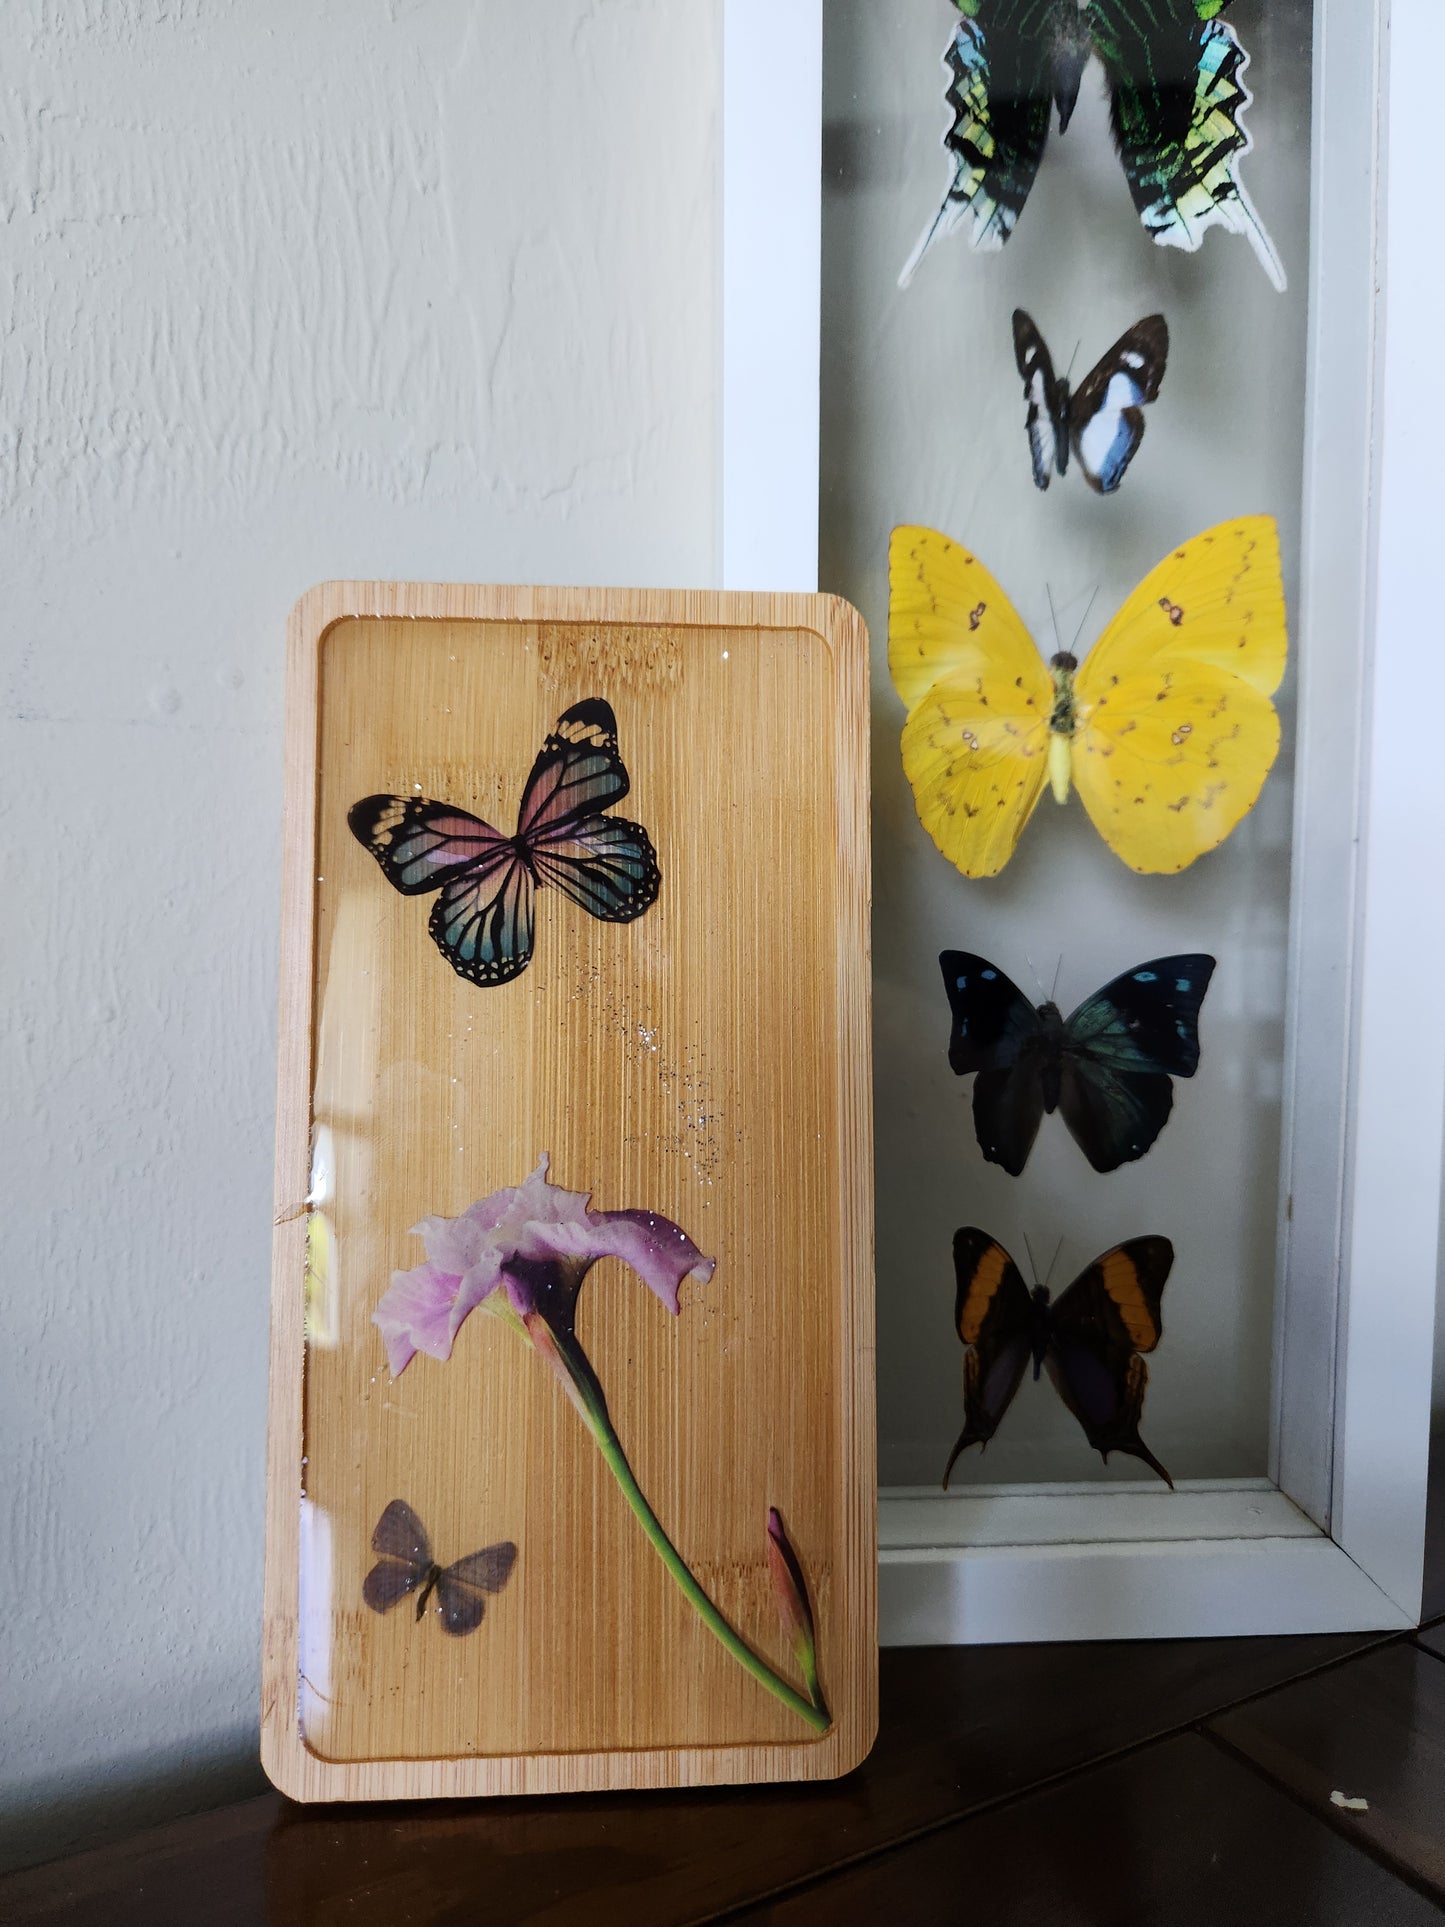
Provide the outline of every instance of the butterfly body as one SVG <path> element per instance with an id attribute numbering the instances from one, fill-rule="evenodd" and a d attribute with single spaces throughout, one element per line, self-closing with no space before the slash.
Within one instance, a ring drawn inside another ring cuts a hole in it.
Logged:
<path id="1" fill-rule="evenodd" d="M 591 698 L 564 711 L 538 754 L 523 792 L 515 835 L 507 836 L 467 811 L 422 797 L 379 794 L 362 799 L 347 813 L 351 831 L 376 859 L 390 883 L 404 896 L 440 891 L 427 923 L 431 937 L 458 975 L 485 987 L 508 982 L 526 969 L 533 952 L 536 890 L 554 887 L 601 922 L 628 922 L 645 913 L 659 895 L 661 879 L 652 843 L 644 827 L 606 812 L 629 792 L 630 782 L 618 750 L 615 715 L 607 702 Z"/>
<path id="2" fill-rule="evenodd" d="M 1051 1333 L 1050 1294 L 1047 1286 L 1036 1286 L 1030 1293 L 1020 1277 L 1018 1282 L 1027 1299 L 1027 1312 L 1009 1285 L 1008 1333 L 1002 1344 L 995 1346 L 996 1332 L 991 1330 L 977 1352 L 982 1368 L 969 1393 L 969 1366 L 965 1361 L 966 1408 L 965 1425 L 952 1451 L 944 1477 L 945 1489 L 957 1456 L 974 1444 L 987 1446 L 1025 1375 L 1037 1382 L 1047 1363 Z"/>
<path id="3" fill-rule="evenodd" d="M 1175 873 L 1221 843 L 1252 807 L 1277 754 L 1281 728 L 1270 698 L 1284 675 L 1287 634 L 1276 524 L 1267 516 L 1250 516 L 1205 531 L 1167 556 L 1128 597 L 1081 663 L 1062 651 L 1046 665 L 1004 591 L 974 555 L 934 530 L 904 526 L 894 530 L 890 545 L 889 667 L 908 712 L 902 739 L 903 761 L 921 820 L 943 854 L 970 878 L 996 875 L 1007 863 L 1048 782 L 1061 803 L 1075 787 L 1099 832 L 1125 863 L 1140 873 Z"/>
<path id="4" fill-rule="evenodd" d="M 426 1569 L 418 1595 L 414 1616 L 417 1623 L 421 1622 L 425 1615 L 438 1581 L 442 1576 L 443 1568 L 433 1560 Z"/>
<path id="5" fill-rule="evenodd" d="M 1173 1102 L 1172 1078 L 1193 1076 L 1199 1061 L 1198 1019 L 1216 964 L 1211 956 L 1189 953 L 1151 960 L 1115 977 L 1065 1018 L 1052 999 L 1034 1007 L 1012 981 L 987 959 L 972 953 L 944 951 L 939 960 L 952 1018 L 948 1061 L 956 1075 L 975 1075 L 973 1102 L 975 1134 L 984 1157 L 1017 1177 L 1025 1167 L 1043 1117 L 1058 1110 L 1094 1169 L 1105 1173 L 1146 1155 L 1169 1119 Z"/>
<path id="6" fill-rule="evenodd" d="M 485 1595 L 498 1593 L 508 1582 L 518 1551 L 512 1542 L 497 1542 L 444 1567 L 434 1559 L 426 1530 L 411 1506 L 398 1498 L 387 1505 L 373 1533 L 371 1544 L 379 1559 L 366 1575 L 362 1590 L 364 1604 L 377 1613 L 387 1613 L 403 1599 L 416 1594 L 415 1622 L 423 1620 L 433 1601 L 444 1630 L 458 1638 L 476 1630 L 485 1615 Z"/>
<path id="7" fill-rule="evenodd" d="M 1082 15 L 1075 8 L 1056 11 L 1051 24 L 1052 39 L 1049 60 L 1051 94 L 1058 116 L 1060 134 L 1066 132 L 1076 107 L 1084 71 L 1091 53 L 1090 37 Z"/>
<path id="8" fill-rule="evenodd" d="M 1253 145 L 1242 121 L 1252 98 L 1243 80 L 1249 60 L 1233 29 L 1220 18 L 1225 0 L 958 0 L 961 17 L 944 56 L 951 121 L 943 139 L 952 176 L 938 213 L 929 221 L 898 279 L 905 287 L 934 243 L 961 228 L 979 250 L 1001 248 L 1014 230 L 1035 181 L 1056 111 L 1061 134 L 1069 128 L 1088 58 L 1098 56 L 1109 89 L 1111 131 L 1137 215 L 1155 243 L 1195 252 L 1213 225 L 1244 235 L 1276 289 L 1286 286 L 1283 265 L 1239 178 L 1239 165 Z"/>
<path id="9" fill-rule="evenodd" d="M 1021 1075 L 1037 1083 L 1044 1113 L 1051 1116 L 1057 1109 L 1061 1091 L 1064 1054 L 1067 1047 L 1064 1017 L 1059 1007 L 1050 1000 L 1037 1007 L 1038 1031 L 1026 1039 L 1019 1051 L 1018 1070 Z"/>
<path id="10" fill-rule="evenodd" d="M 1078 661 L 1070 654 L 1061 651 L 1051 658 L 1049 668 L 1053 689 L 1053 700 L 1049 716 L 1048 775 L 1055 801 L 1062 805 L 1067 802 L 1072 782 L 1072 740 L 1078 725 L 1078 710 L 1074 692 L 1074 679 Z"/>
<path id="11" fill-rule="evenodd" d="M 1031 1363 L 1035 1380 L 1045 1371 L 1065 1405 L 1105 1460 L 1115 1451 L 1141 1459 L 1169 1485 L 1173 1480 L 1138 1434 L 1148 1372 L 1143 1358 L 1163 1336 L 1159 1302 L 1173 1262 L 1173 1245 L 1158 1235 L 1131 1240 L 1097 1257 L 1055 1302 L 1044 1285 L 1030 1291 L 1007 1251 L 984 1231 L 968 1226 L 955 1233 L 956 1327 L 964 1347 L 965 1423 L 944 1470 L 944 1487 L 960 1454 L 974 1443 L 983 1446 L 994 1436 Z"/>

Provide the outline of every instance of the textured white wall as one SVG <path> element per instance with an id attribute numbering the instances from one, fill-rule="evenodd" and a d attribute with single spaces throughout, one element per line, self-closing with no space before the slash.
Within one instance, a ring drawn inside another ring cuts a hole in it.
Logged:
<path id="1" fill-rule="evenodd" d="M 715 576 L 718 0 L 5 0 L 0 27 L 0 666 L 6 915 L 0 1442 L 6 1466 L 0 1575 L 0 1863 L 16 1863 L 251 1783 L 257 1707 L 284 621 L 291 601 L 314 580 L 344 575 L 696 585 Z"/>

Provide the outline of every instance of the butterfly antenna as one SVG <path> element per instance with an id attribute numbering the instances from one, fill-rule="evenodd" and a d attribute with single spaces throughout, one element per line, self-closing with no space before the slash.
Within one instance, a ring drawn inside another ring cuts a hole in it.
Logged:
<path id="1" fill-rule="evenodd" d="M 1062 952 L 1056 963 L 1056 967 L 1049 994 L 1049 1002 L 1055 1001 L 1058 981 L 1062 964 Z"/>
<path id="2" fill-rule="evenodd" d="M 1074 367 L 1081 344 L 1079 340 L 1076 344 L 1067 367 L 1064 378 L 1067 383 L 1071 381 L 1073 365 Z"/>
<path id="3" fill-rule="evenodd" d="M 1046 583 L 1046 593 L 1050 610 L 1057 651 L 1061 653 L 1063 648 L 1055 604 L 1052 594 L 1051 585 Z"/>
<path id="4" fill-rule="evenodd" d="M 1036 1259 L 1027 1233 L 1024 1233 L 1024 1240 L 1026 1249 L 1029 1259 L 1031 1271 L 1036 1283 L 1039 1282 L 1039 1274 Z"/>
<path id="5" fill-rule="evenodd" d="M 1026 965 L 1039 993 L 1043 997 L 1043 988 L 1041 979 L 1032 963 L 1031 958 L 1025 953 Z"/>
<path id="6" fill-rule="evenodd" d="M 1077 654 L 1077 647 L 1079 639 L 1087 623 L 1093 606 L 1098 594 L 1098 585 L 1096 584 L 1087 604 L 1084 613 L 1077 626 L 1071 649 L 1071 653 Z"/>
<path id="7" fill-rule="evenodd" d="M 1061 1234 L 1056 1244 L 1055 1250 L 1051 1257 L 1050 1263 L 1043 1282 L 1047 1288 L 1062 1249 L 1063 1235 Z"/>

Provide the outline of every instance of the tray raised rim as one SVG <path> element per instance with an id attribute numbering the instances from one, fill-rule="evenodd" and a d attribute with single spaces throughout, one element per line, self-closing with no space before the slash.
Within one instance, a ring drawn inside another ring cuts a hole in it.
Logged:
<path id="1" fill-rule="evenodd" d="M 871 1077 L 868 638 L 858 611 L 838 596 L 332 580 L 311 588 L 295 604 L 288 623 L 274 1223 L 268 1408 L 261 1740 L 262 1767 L 280 1792 L 298 1801 L 460 1797 L 836 1778 L 854 1769 L 869 1751 L 877 1730 L 877 1513 Z M 843 1513 L 836 1568 L 854 1638 L 829 1664 L 833 1728 L 821 1739 L 778 1745 L 745 1744 L 477 1757 L 331 1762 L 307 1747 L 300 1723 L 298 1597 L 304 1356 L 302 1298 L 294 1283 L 303 1275 L 313 1059 L 316 816 L 322 643 L 337 622 L 357 618 L 792 630 L 817 635 L 834 659 L 839 980 L 838 1035 L 851 1044 L 839 1056 L 839 1137 L 846 1182 L 840 1199 Z"/>

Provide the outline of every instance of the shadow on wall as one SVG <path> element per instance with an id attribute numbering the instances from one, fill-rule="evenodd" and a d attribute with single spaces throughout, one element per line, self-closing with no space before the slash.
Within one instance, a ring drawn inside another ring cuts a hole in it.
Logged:
<path id="1" fill-rule="evenodd" d="M 1445 1614 L 1445 1400 L 1438 1385 L 1432 1411 L 1430 1459 L 1428 1485 L 1422 1619 L 1428 1620 Z M 1437 1313 L 1437 1353 L 1440 1349 L 1441 1327 L 1445 1327 L 1445 1304 Z"/>
<path id="2" fill-rule="evenodd" d="M 257 1732 L 249 1727 L 214 1736 L 204 1754 L 187 1747 L 150 1750 L 115 1762 L 82 1796 L 76 1796 L 74 1775 L 66 1774 L 7 1789 L 0 1797 L 0 1872 L 11 1871 L 105 1844 L 145 1828 L 270 1791 L 259 1763 Z"/>

